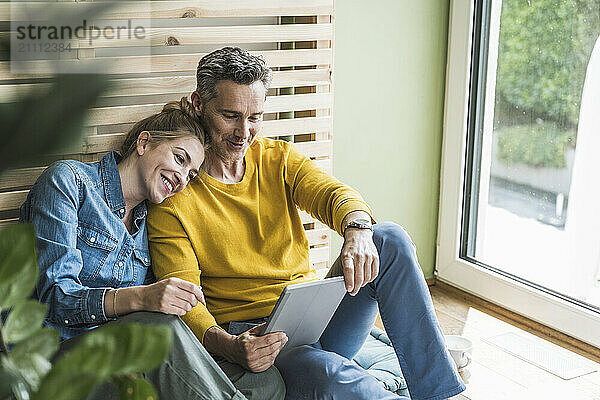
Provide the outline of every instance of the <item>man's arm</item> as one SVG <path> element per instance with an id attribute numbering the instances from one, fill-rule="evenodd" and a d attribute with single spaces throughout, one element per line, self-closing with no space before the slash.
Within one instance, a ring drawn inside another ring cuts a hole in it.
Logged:
<path id="1" fill-rule="evenodd" d="M 351 295 L 355 295 L 361 287 L 372 281 L 377 276 L 379 268 L 379 257 L 372 238 L 372 231 L 368 229 L 346 228 L 349 222 L 357 218 L 361 218 L 373 221 L 370 208 L 356 191 L 320 169 L 306 157 L 290 146 L 286 161 L 286 181 L 291 188 L 294 201 L 300 208 L 307 211 L 316 218 L 338 232 L 345 239 L 340 256 L 347 290 Z"/>
<path id="2" fill-rule="evenodd" d="M 253 372 L 261 372 L 267 369 L 273 364 L 276 357 L 287 341 L 286 335 L 281 332 L 260 336 L 259 326 L 237 336 L 229 334 L 220 328 L 205 304 L 199 303 L 181 317 L 209 352 L 220 355 L 231 362 L 236 363 Z M 148 236 L 154 274 L 158 280 L 172 278 L 177 278 L 186 280 L 200 286 L 200 271 L 197 259 L 190 239 L 169 199 L 158 205 L 151 205 L 151 209 L 148 214 Z"/>

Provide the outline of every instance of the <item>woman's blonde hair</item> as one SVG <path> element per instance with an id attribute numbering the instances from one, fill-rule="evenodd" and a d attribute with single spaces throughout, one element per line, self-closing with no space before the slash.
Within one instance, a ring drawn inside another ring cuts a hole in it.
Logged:
<path id="1" fill-rule="evenodd" d="M 165 104 L 161 112 L 148 117 L 136 123 L 129 131 L 121 147 L 120 152 L 121 156 L 125 159 L 135 152 L 138 137 L 141 132 L 146 131 L 150 132 L 150 142 L 156 143 L 168 140 L 172 140 L 190 136 L 197 137 L 203 146 L 206 141 L 205 133 L 196 115 L 192 104 L 188 101 L 186 97 L 182 97 L 180 101 L 175 101 Z"/>

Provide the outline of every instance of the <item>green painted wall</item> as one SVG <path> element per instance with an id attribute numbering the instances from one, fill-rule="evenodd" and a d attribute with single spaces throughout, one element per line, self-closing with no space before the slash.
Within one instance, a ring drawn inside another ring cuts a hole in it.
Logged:
<path id="1" fill-rule="evenodd" d="M 437 229 L 440 164 L 448 18 L 448 0 L 379 0 L 367 2 L 355 0 L 339 0 L 335 3 L 334 82 L 334 175 L 358 190 L 372 207 L 378 221 L 390 220 L 405 226 L 417 246 L 418 256 L 426 277 L 433 277 Z M 343 241 L 336 234 L 332 244 L 332 259 L 336 259 Z"/>

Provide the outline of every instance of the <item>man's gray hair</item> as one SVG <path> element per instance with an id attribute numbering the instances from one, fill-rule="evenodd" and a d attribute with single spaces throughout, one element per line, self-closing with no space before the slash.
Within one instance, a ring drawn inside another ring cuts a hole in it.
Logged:
<path id="1" fill-rule="evenodd" d="M 217 83 L 222 80 L 230 80 L 239 84 L 249 85 L 259 80 L 264 84 L 265 92 L 269 88 L 272 78 L 272 73 L 271 69 L 267 67 L 262 57 L 252 55 L 240 48 L 236 47 L 225 47 L 214 51 L 202 57 L 198 64 L 197 71 L 197 90 L 203 103 L 208 102 L 217 95 L 216 90 Z"/>

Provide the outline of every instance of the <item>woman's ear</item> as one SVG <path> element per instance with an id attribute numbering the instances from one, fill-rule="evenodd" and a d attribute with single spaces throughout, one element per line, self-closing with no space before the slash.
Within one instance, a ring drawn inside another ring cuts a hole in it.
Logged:
<path id="1" fill-rule="evenodd" d="M 150 143 L 150 133 L 147 131 L 142 131 L 138 136 L 136 143 L 136 149 L 139 156 L 142 156 L 148 149 L 148 147 Z"/>
<path id="2" fill-rule="evenodd" d="M 195 112 L 198 117 L 201 116 L 202 112 L 202 105 L 201 98 L 198 92 L 199 91 L 194 91 L 190 96 L 192 104 L 193 107 Z"/>

